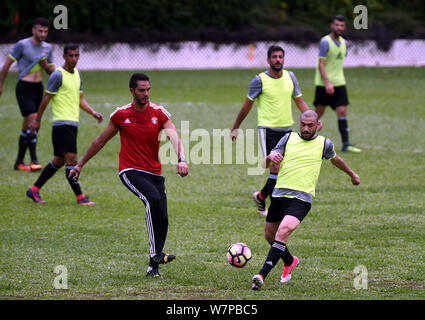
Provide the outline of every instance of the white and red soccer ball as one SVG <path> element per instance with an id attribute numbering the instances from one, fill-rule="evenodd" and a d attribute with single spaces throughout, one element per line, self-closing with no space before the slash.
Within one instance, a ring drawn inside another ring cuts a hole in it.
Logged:
<path id="1" fill-rule="evenodd" d="M 243 243 L 235 243 L 230 246 L 227 251 L 227 259 L 230 265 L 241 268 L 245 266 L 248 261 L 252 258 L 252 254 L 251 250 L 248 245 L 247 245 Z"/>

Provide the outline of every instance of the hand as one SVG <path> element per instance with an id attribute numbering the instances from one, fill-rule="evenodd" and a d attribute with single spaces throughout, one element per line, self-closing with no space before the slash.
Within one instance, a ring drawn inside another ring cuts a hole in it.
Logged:
<path id="1" fill-rule="evenodd" d="M 70 172 L 68 176 L 69 178 L 74 180 L 78 180 L 79 176 L 80 176 L 81 170 L 82 168 L 77 164 Z"/>
<path id="2" fill-rule="evenodd" d="M 270 160 L 275 164 L 280 164 L 282 162 L 283 158 L 282 154 L 276 152 L 272 152 L 267 156 L 269 160 Z"/>
<path id="3" fill-rule="evenodd" d="M 36 119 L 34 120 L 29 124 L 29 128 L 31 132 L 31 133 L 35 134 L 34 133 L 39 131 L 40 127 L 40 121 Z"/>
<path id="4" fill-rule="evenodd" d="M 44 69 L 46 68 L 48 64 L 47 65 L 47 61 L 45 57 L 44 57 L 39 61 L 39 65 Z"/>
<path id="5" fill-rule="evenodd" d="M 319 119 L 317 129 L 319 131 L 321 131 L 323 127 L 323 124 Z"/>
<path id="6" fill-rule="evenodd" d="M 325 84 L 325 90 L 328 95 L 332 95 L 333 97 L 334 93 L 334 86 L 332 84 L 328 82 L 328 83 Z"/>
<path id="7" fill-rule="evenodd" d="M 179 162 L 177 166 L 176 173 L 180 175 L 182 177 L 184 177 L 188 175 L 189 170 L 186 162 Z"/>
<path id="8" fill-rule="evenodd" d="M 360 184 L 360 180 L 359 176 L 355 173 L 354 172 L 351 176 L 351 181 L 353 185 L 358 185 Z"/>
<path id="9" fill-rule="evenodd" d="M 100 123 L 104 120 L 102 119 L 104 119 L 102 114 L 98 112 L 94 112 L 93 115 L 93 117 L 97 119 L 99 124 Z"/>
<path id="10" fill-rule="evenodd" d="M 232 130 L 231 128 L 230 137 L 232 141 L 235 141 L 236 140 L 238 136 L 238 132 L 239 128 L 233 128 Z"/>

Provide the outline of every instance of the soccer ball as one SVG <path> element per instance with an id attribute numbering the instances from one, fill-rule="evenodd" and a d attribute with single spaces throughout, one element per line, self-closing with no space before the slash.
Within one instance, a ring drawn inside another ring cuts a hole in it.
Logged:
<path id="1" fill-rule="evenodd" d="M 241 268 L 245 266 L 246 264 L 252 257 L 251 248 L 250 250 L 249 246 L 243 243 L 235 243 L 230 246 L 227 251 L 227 258 L 230 265 Z"/>

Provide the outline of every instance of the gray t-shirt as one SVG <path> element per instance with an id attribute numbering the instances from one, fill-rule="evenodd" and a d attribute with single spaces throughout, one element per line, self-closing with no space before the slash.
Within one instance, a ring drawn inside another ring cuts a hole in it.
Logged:
<path id="1" fill-rule="evenodd" d="M 319 57 L 322 58 L 326 58 L 329 50 L 329 43 L 327 39 L 323 37 L 319 44 Z M 340 41 L 338 40 L 336 40 L 331 37 L 332 40 L 338 48 L 340 45 Z M 348 50 L 346 50 L 346 55 L 347 57 Z M 348 48 L 348 44 L 346 41 L 346 45 Z"/>
<path id="2" fill-rule="evenodd" d="M 55 94 L 56 93 L 57 93 L 62 84 L 62 74 L 59 70 L 55 70 L 50 76 L 46 87 L 46 92 Z M 53 122 L 53 126 L 68 125 L 76 126 L 78 127 L 79 126 L 79 122 L 72 121 L 68 120 L 56 120 Z M 79 70 L 78 70 L 80 77 L 80 91 L 83 91 L 83 83 L 81 74 Z"/>
<path id="3" fill-rule="evenodd" d="M 288 195 L 310 203 L 312 203 L 313 198 L 312 194 L 296 190 L 281 188 L 274 188 L 272 195 L 277 197 L 281 197 L 285 195 Z M 323 158 L 327 160 L 333 158 L 336 154 L 333 142 L 329 139 L 325 137 L 325 144 L 323 152 Z M 276 152 L 284 155 L 287 141 L 289 140 L 290 132 L 281 138 L 281 139 L 272 151 L 272 152 Z"/>
<path id="4" fill-rule="evenodd" d="M 18 78 L 19 80 L 26 76 L 35 65 L 39 63 L 42 58 L 46 58 L 48 64 L 53 64 L 53 59 L 52 52 L 53 50 L 52 45 L 47 43 L 43 41 L 39 46 L 35 45 L 30 36 L 30 38 L 23 39 L 17 42 L 9 55 L 12 59 L 17 61 L 18 65 Z"/>
<path id="5" fill-rule="evenodd" d="M 248 97 L 252 100 L 254 100 L 261 94 L 262 90 L 262 83 L 261 79 L 257 74 L 251 81 L 248 93 Z M 293 72 L 289 71 L 288 72 L 293 82 L 294 86 L 293 98 L 294 97 L 298 97 L 302 95 L 298 82 Z M 272 78 L 274 78 L 267 69 L 264 73 Z"/>
<path id="6" fill-rule="evenodd" d="M 262 83 L 261 79 L 257 74 L 251 81 L 248 93 L 248 97 L 253 100 L 254 100 L 261 94 L 262 90 Z M 302 93 L 297 80 L 293 72 L 289 71 L 288 72 L 293 82 L 294 86 L 293 98 L 294 97 L 298 97 L 302 95 Z M 274 131 L 286 132 L 287 131 L 292 131 L 292 127 L 268 127 L 260 126 L 257 128 L 261 129 L 268 128 Z M 268 69 L 264 73 L 272 78 L 274 78 L 270 73 Z"/>
<path id="7" fill-rule="evenodd" d="M 51 93 L 57 93 L 59 89 L 62 84 L 62 74 L 59 70 L 55 70 L 50 76 L 45 90 Z M 78 70 L 80 77 L 80 91 L 83 91 L 83 82 L 81 74 L 82 73 Z"/>

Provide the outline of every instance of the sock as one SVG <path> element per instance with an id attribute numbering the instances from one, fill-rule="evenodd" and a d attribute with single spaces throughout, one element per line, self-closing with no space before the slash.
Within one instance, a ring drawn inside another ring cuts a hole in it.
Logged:
<path id="1" fill-rule="evenodd" d="M 28 139 L 28 148 L 30 152 L 31 161 L 33 162 L 37 161 L 36 149 L 37 137 L 37 132 L 36 132 L 33 134 L 32 135 L 29 129 L 27 133 Z"/>
<path id="2" fill-rule="evenodd" d="M 38 187 L 39 189 L 56 173 L 59 168 L 54 165 L 52 160 L 42 171 L 38 179 L 37 180 L 34 184 L 34 186 Z"/>
<path id="3" fill-rule="evenodd" d="M 155 262 L 154 262 L 153 258 L 156 256 L 151 256 L 150 259 L 148 269 L 147 271 L 149 272 L 150 271 L 153 269 L 157 269 L 159 266 L 159 264 Z"/>
<path id="4" fill-rule="evenodd" d="M 277 174 L 270 173 L 269 177 L 260 193 L 258 197 L 262 200 L 268 197 L 271 193 L 272 194 L 274 188 L 276 184 L 277 178 Z M 262 199 L 261 199 L 260 194 L 264 198 Z"/>
<path id="5" fill-rule="evenodd" d="M 344 147 L 348 145 L 349 143 L 349 130 L 348 126 L 347 119 L 346 117 L 339 117 L 338 120 L 338 126 L 342 141 Z"/>
<path id="6" fill-rule="evenodd" d="M 286 248 L 284 252 L 283 253 L 282 257 L 281 257 L 283 261 L 285 266 L 289 266 L 292 265 L 293 261 L 294 260 L 292 255 L 289 251 L 287 246 L 284 244 Z"/>
<path id="7" fill-rule="evenodd" d="M 269 273 L 278 262 L 283 256 L 285 249 L 286 251 L 286 246 L 283 242 L 275 241 L 269 251 L 268 255 L 264 264 L 262 268 L 259 273 L 265 279 Z"/>
<path id="8" fill-rule="evenodd" d="M 281 257 L 282 260 L 286 266 L 290 266 L 293 262 L 293 257 L 289 251 L 286 245 L 287 244 L 283 244 L 286 248 Z M 273 243 L 270 243 L 271 246 L 273 246 Z"/>
<path id="9" fill-rule="evenodd" d="M 74 167 L 74 165 L 67 165 L 65 171 L 66 177 L 73 191 L 77 197 L 81 197 L 82 193 L 79 180 L 74 180 L 71 178 L 69 178 L 69 174 L 70 172 Z"/>
<path id="10" fill-rule="evenodd" d="M 28 145 L 28 139 L 27 134 L 25 130 L 22 130 L 20 134 L 18 148 L 18 153 L 16 161 L 16 164 L 23 163 L 25 155 Z"/>

